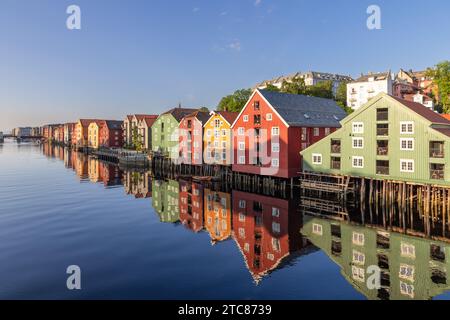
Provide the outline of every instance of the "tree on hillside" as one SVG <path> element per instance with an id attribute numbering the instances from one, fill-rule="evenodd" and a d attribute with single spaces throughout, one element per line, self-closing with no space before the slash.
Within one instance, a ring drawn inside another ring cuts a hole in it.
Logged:
<path id="1" fill-rule="evenodd" d="M 278 92 L 280 92 L 280 89 L 272 84 L 268 84 L 264 90 Z"/>
<path id="2" fill-rule="evenodd" d="M 252 89 L 242 89 L 234 92 L 233 94 L 223 97 L 219 103 L 218 107 L 216 108 L 220 111 L 223 111 L 240 112 L 242 108 L 243 108 L 250 97 L 252 93 Z"/>
<path id="3" fill-rule="evenodd" d="M 344 81 L 342 82 L 341 82 L 337 89 L 335 99 L 336 103 L 348 114 L 352 113 L 354 110 L 350 107 L 348 107 L 347 102 L 347 86 L 348 82 Z"/>
<path id="4" fill-rule="evenodd" d="M 307 94 L 307 88 L 304 79 L 299 77 L 297 77 L 292 79 L 292 81 L 283 81 L 280 91 L 285 93 L 296 94 Z"/>
<path id="5" fill-rule="evenodd" d="M 433 78 L 438 88 L 439 104 L 441 106 L 444 113 L 450 113 L 450 61 L 444 61 L 439 63 L 433 68 L 429 68 L 427 71 L 427 75 Z"/>
<path id="6" fill-rule="evenodd" d="M 311 86 L 307 86 L 307 95 L 324 98 L 331 99 L 335 98 L 334 97 L 333 92 L 333 85 L 332 81 L 323 81 Z"/>

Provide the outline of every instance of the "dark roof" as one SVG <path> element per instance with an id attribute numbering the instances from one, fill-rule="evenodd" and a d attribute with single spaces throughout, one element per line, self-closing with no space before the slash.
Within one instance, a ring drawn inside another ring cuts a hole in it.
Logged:
<path id="1" fill-rule="evenodd" d="M 239 112 L 221 111 L 216 111 L 216 113 L 221 115 L 230 125 L 233 124 L 233 123 L 238 116 L 239 114 Z"/>
<path id="2" fill-rule="evenodd" d="M 340 121 L 348 115 L 338 106 L 334 100 L 309 96 L 283 93 L 264 90 L 259 90 L 259 91 L 285 121 L 291 126 L 318 127 L 340 127 Z"/>
<path id="3" fill-rule="evenodd" d="M 179 122 L 180 122 L 182 118 L 189 114 L 193 113 L 194 112 L 198 110 L 197 109 L 185 108 L 176 107 L 178 108 L 174 108 L 162 114 L 172 114 L 173 117 Z"/>
<path id="4" fill-rule="evenodd" d="M 105 120 L 107 127 L 111 130 L 118 130 L 122 129 L 123 121 L 111 120 Z"/>
<path id="5" fill-rule="evenodd" d="M 391 97 L 410 109 L 424 118 L 428 120 L 433 123 L 440 124 L 445 124 L 450 125 L 450 121 L 446 119 L 439 114 L 431 110 L 423 105 L 419 103 L 414 102 L 405 100 L 397 97 L 391 96 Z"/>
<path id="6" fill-rule="evenodd" d="M 370 79 L 368 78 L 374 78 L 375 80 L 375 81 L 388 79 L 387 78 L 390 76 L 390 71 L 386 72 L 378 73 L 370 73 L 366 75 L 362 75 L 354 81 L 352 81 L 356 83 L 359 82 L 366 82 Z"/>
<path id="7" fill-rule="evenodd" d="M 205 123 L 210 117 L 210 113 L 205 111 L 203 111 L 197 110 L 185 116 L 186 117 L 194 117 L 198 119 L 201 123 Z"/>
<path id="8" fill-rule="evenodd" d="M 450 128 L 432 128 L 435 130 L 449 137 L 450 137 Z"/>

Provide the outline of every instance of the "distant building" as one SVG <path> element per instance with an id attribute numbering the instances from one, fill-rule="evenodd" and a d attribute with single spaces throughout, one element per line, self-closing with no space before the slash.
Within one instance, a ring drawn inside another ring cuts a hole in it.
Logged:
<path id="1" fill-rule="evenodd" d="M 361 75 L 361 77 L 352 82 L 347 84 L 347 105 L 353 109 L 356 110 L 366 103 L 371 99 L 376 96 L 380 93 L 384 93 L 392 95 L 393 91 L 393 84 L 392 75 L 390 71 L 382 73 L 370 73 L 366 75 Z"/>
<path id="2" fill-rule="evenodd" d="M 88 147 L 89 135 L 89 125 L 94 122 L 98 122 L 101 120 L 93 119 L 80 119 L 75 126 L 75 142 L 74 144 L 78 147 Z M 95 140 L 92 136 L 91 142 Z"/>
<path id="3" fill-rule="evenodd" d="M 329 73 L 312 71 L 306 72 L 299 72 L 286 76 L 282 76 L 269 80 L 264 81 L 256 85 L 255 89 L 265 89 L 269 84 L 281 89 L 283 82 L 291 82 L 295 79 L 300 78 L 304 80 L 306 86 L 312 86 L 322 82 L 329 81 L 333 82 L 333 94 L 336 94 L 337 90 L 339 86 L 342 82 L 349 82 L 353 80 L 350 76 Z"/>
<path id="4" fill-rule="evenodd" d="M 426 76 L 426 72 L 420 72 L 406 71 L 401 68 L 396 77 L 393 86 L 393 95 L 399 98 L 423 104 L 423 105 L 432 110 L 434 110 L 434 102 L 431 97 L 435 88 L 432 79 Z"/>
<path id="5" fill-rule="evenodd" d="M 419 103 L 423 105 L 431 110 L 434 110 L 434 103 L 433 99 L 426 95 L 422 94 L 419 92 L 418 92 L 414 94 L 405 94 L 403 97 L 405 100 L 414 102 Z"/>
<path id="6" fill-rule="evenodd" d="M 135 114 L 133 115 L 127 115 L 123 123 L 123 131 L 124 143 L 130 146 L 133 144 L 133 135 L 137 135 L 141 140 L 143 148 L 147 150 L 151 150 L 151 145 L 152 141 L 151 134 L 151 127 L 156 119 L 158 118 L 158 115 L 153 115 Z"/>
<path id="7" fill-rule="evenodd" d="M 3 132 L 0 131 L 0 143 L 3 143 L 4 141 L 4 137 Z"/>
<path id="8" fill-rule="evenodd" d="M 64 124 L 64 138 L 63 140 L 64 144 L 69 145 L 72 143 L 72 135 L 73 135 L 76 123 L 68 123 Z"/>
<path id="9" fill-rule="evenodd" d="M 32 128 L 30 127 L 18 127 L 12 130 L 14 130 L 13 136 L 14 135 L 16 137 L 28 137 L 32 136 Z"/>
<path id="10" fill-rule="evenodd" d="M 209 112 L 206 112 L 198 110 L 186 116 L 180 121 L 179 128 L 179 153 L 182 163 L 187 164 L 199 165 L 203 164 L 203 127 L 210 117 Z"/>

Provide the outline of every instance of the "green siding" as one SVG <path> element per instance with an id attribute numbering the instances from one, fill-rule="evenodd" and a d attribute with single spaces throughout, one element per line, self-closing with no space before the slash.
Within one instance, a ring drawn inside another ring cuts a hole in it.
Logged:
<path id="1" fill-rule="evenodd" d="M 340 266 L 342 274 L 353 287 L 370 299 L 378 299 L 378 290 L 368 288 L 366 284 L 368 277 L 367 268 L 372 265 L 378 266 L 378 253 L 387 256 L 389 263 L 389 268 L 381 271 L 389 274 L 390 285 L 386 287 L 389 291 L 391 300 L 430 299 L 450 289 L 449 285 L 432 282 L 432 270 L 439 270 L 446 275 L 449 268 L 450 246 L 446 243 L 394 233 L 390 233 L 389 249 L 378 248 L 376 240 L 378 231 L 386 233 L 384 229 L 377 229 L 314 217 L 306 217 L 301 232 L 316 246 L 325 252 L 334 262 Z M 441 262 L 433 260 L 430 254 L 431 245 L 440 246 L 445 255 L 445 260 Z M 405 279 L 400 276 L 400 267 L 402 263 L 414 268 L 414 276 L 410 279 Z M 415 255 L 410 257 L 402 256 L 401 247 L 402 243 L 414 247 Z M 363 281 L 353 278 L 352 266 L 362 268 L 365 272 Z M 364 245 L 358 245 L 353 242 L 353 232 L 364 234 Z M 401 292 L 400 287 L 401 281 L 413 288 L 413 295 L 407 295 Z M 333 240 L 341 243 L 342 250 L 341 254 L 332 253 L 331 244 Z M 353 261 L 353 250 L 365 255 L 365 260 L 363 264 Z M 331 235 L 331 228 L 333 224 L 341 227 L 341 237 L 339 238 Z M 322 235 L 313 233 L 313 224 L 322 226 Z"/>
<path id="2" fill-rule="evenodd" d="M 450 155 L 450 138 L 433 129 L 430 122 L 396 100 L 382 93 L 373 99 L 361 109 L 350 115 L 342 121 L 342 128 L 301 152 L 303 159 L 303 170 L 326 173 L 368 177 L 368 178 L 389 179 L 422 183 L 443 184 L 450 185 L 450 169 L 449 165 Z M 340 156 L 331 154 L 331 139 L 339 139 L 341 143 L 341 170 L 331 169 L 331 156 Z M 429 157 L 429 141 L 444 141 L 445 158 L 439 159 Z M 430 180 L 430 163 L 445 164 L 445 180 Z M 380 175 L 376 173 L 376 160 L 389 160 L 389 175 Z M 400 138 L 414 138 L 414 151 L 400 151 Z M 400 172 L 400 159 L 414 160 L 414 173 Z M 387 156 L 377 156 L 377 140 L 388 140 L 389 151 Z M 400 124 L 404 121 L 412 121 L 414 125 L 414 134 L 400 134 Z M 389 137 L 377 137 L 377 123 L 387 123 L 389 127 Z M 388 121 L 376 122 L 378 108 L 388 108 Z M 352 163 L 352 156 L 359 156 L 364 157 L 364 168 L 353 168 Z M 353 122 L 362 122 L 364 126 L 364 134 L 352 134 L 352 126 Z M 352 137 L 362 137 L 364 141 L 364 149 L 356 149 L 352 147 Z M 312 154 L 322 154 L 322 164 L 312 164 Z"/>
<path id="3" fill-rule="evenodd" d="M 167 181 L 157 180 L 152 180 L 152 205 L 155 210 L 159 216 L 161 222 L 175 223 L 175 222 L 179 221 L 179 185 L 178 181 L 172 180 Z"/>
<path id="4" fill-rule="evenodd" d="M 179 159 L 179 137 L 178 130 L 179 122 L 170 114 L 161 114 L 152 126 L 152 150 L 161 152 L 169 157 L 174 160 Z M 162 129 L 164 126 L 164 132 Z"/>

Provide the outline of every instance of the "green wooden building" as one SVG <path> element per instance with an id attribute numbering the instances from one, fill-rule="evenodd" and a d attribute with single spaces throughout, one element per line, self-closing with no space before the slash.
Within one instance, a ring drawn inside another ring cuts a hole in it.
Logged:
<path id="1" fill-rule="evenodd" d="M 159 216 L 161 222 L 170 223 L 175 223 L 179 221 L 180 212 L 179 207 L 179 182 L 174 180 L 162 181 L 164 180 L 152 180 L 152 205 L 155 210 Z"/>
<path id="2" fill-rule="evenodd" d="M 309 216 L 305 216 L 301 233 L 316 246 L 325 252 L 341 269 L 342 276 L 357 290 L 369 299 L 410 300 L 414 299 L 425 300 L 430 299 L 450 289 L 450 279 L 447 279 L 447 273 L 450 269 L 450 244 L 444 242 L 410 236 L 398 233 L 389 232 L 384 229 L 364 226 L 341 221 Z M 369 266 L 378 266 L 381 270 L 381 288 L 370 289 L 367 285 L 368 277 L 372 274 L 367 271 Z"/>
<path id="3" fill-rule="evenodd" d="M 345 175 L 378 179 L 385 179 L 430 184 L 439 184 L 450 185 L 450 121 L 418 103 L 407 101 L 385 94 L 381 93 L 359 109 L 342 120 L 340 129 L 302 151 L 303 161 L 303 171 Z"/>
<path id="4" fill-rule="evenodd" d="M 174 108 L 160 115 L 151 127 L 152 133 L 152 151 L 159 153 L 174 160 L 179 158 L 179 132 L 178 128 L 180 122 L 183 117 L 196 111 L 197 109 L 182 108 L 178 107 L 179 108 Z"/>

